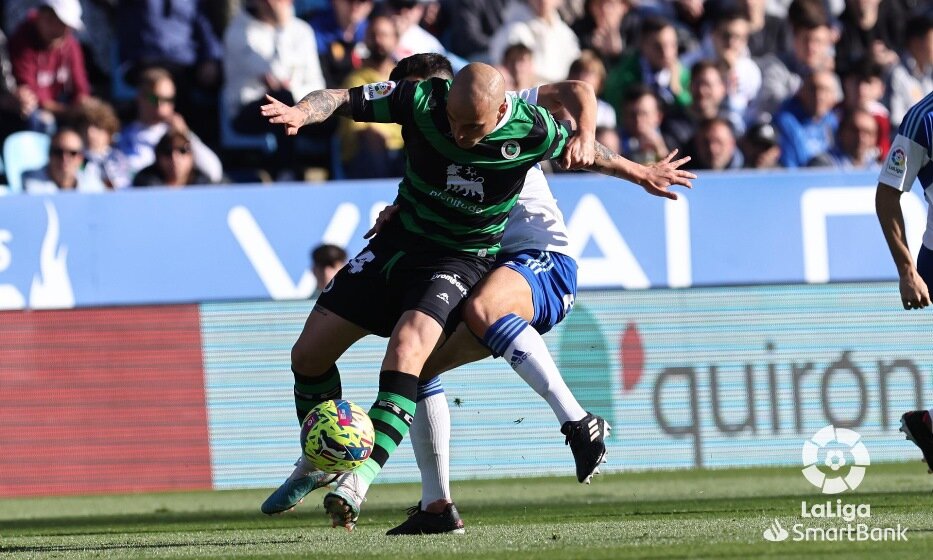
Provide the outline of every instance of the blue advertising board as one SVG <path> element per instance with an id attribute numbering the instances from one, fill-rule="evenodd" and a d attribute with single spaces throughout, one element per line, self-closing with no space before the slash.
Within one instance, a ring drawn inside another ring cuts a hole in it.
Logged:
<path id="1" fill-rule="evenodd" d="M 321 241 L 343 245 L 352 255 L 364 246 L 363 236 L 377 212 L 396 195 L 393 180 L 299 185 L 215 187 L 179 191 L 156 189 L 91 195 L 9 196 L 0 198 L 0 309 L 247 300 L 306 299 L 315 288 L 309 269 L 309 250 Z M 552 188 L 567 221 L 572 241 L 567 253 L 579 260 L 581 288 L 621 287 L 629 289 L 747 284 L 804 283 L 895 279 L 896 275 L 873 211 L 875 174 L 826 172 L 704 173 L 677 202 L 651 197 L 630 183 L 588 174 L 552 176 Z M 920 196 L 911 193 L 903 202 L 912 249 L 918 249 L 927 211 Z"/>

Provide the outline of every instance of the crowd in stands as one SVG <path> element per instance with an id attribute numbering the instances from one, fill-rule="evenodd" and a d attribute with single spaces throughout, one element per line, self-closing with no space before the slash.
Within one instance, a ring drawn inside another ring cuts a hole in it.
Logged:
<path id="1" fill-rule="evenodd" d="M 22 191 L 35 194 L 71 188 L 89 192 L 158 185 L 181 186 L 224 182 L 300 180 L 323 168 L 328 177 L 367 178 L 400 176 L 406 162 L 398 125 L 327 122 L 289 137 L 260 118 L 259 108 L 268 94 L 291 105 L 313 89 L 354 86 L 387 79 L 396 61 L 414 53 L 435 52 L 449 56 L 456 70 L 470 60 L 497 65 L 513 90 L 570 78 L 590 83 L 598 95 L 598 139 L 624 156 L 644 164 L 657 161 L 675 148 L 691 156 L 693 169 L 786 168 L 822 166 L 861 170 L 877 167 L 908 108 L 933 89 L 933 4 L 928 0 L 222 0 L 4 0 L 0 22 L 0 142 L 21 130 L 48 137 L 48 164 L 22 174 Z"/>

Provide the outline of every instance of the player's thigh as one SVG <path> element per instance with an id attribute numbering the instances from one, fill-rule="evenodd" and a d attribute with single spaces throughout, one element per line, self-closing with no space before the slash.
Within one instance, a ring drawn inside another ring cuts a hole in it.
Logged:
<path id="1" fill-rule="evenodd" d="M 464 322 L 476 336 L 482 337 L 497 320 L 509 314 L 515 314 L 530 322 L 534 316 L 534 309 L 531 286 L 522 274 L 505 266 L 498 266 L 489 273 L 473 290 L 463 309 Z"/>
<path id="2" fill-rule="evenodd" d="M 422 370 L 421 379 L 427 381 L 443 373 L 454 369 L 460 366 L 480 360 L 491 355 L 490 350 L 478 341 L 465 324 L 461 323 L 447 340 L 431 354 Z"/>
<path id="3" fill-rule="evenodd" d="M 382 366 L 382 370 L 393 370 L 411 374 L 417 376 L 421 371 L 428 357 L 438 344 L 443 335 L 443 328 L 436 318 L 421 311 L 412 309 L 404 312 L 396 325 L 389 342 Z"/>
<path id="4" fill-rule="evenodd" d="M 303 375 L 314 376 L 326 372 L 351 345 L 361 338 L 369 334 L 367 330 L 321 306 L 316 305 L 307 319 L 303 329 L 291 351 L 292 368 Z"/>

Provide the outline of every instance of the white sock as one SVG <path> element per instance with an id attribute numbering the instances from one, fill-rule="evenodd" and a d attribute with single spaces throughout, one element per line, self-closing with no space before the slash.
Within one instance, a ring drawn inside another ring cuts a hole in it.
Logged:
<path id="1" fill-rule="evenodd" d="M 422 490 L 421 505 L 423 509 L 437 500 L 452 501 L 449 479 L 449 461 L 450 457 L 449 444 L 451 430 L 449 407 L 439 378 L 434 378 L 426 384 L 420 385 L 416 413 L 409 434 L 417 463 L 421 474 Z"/>
<path id="2" fill-rule="evenodd" d="M 546 400 L 551 407 L 561 425 L 568 421 L 578 421 L 586 416 L 586 411 L 581 407 L 564 381 L 540 334 L 523 319 L 514 314 L 510 314 L 496 322 L 486 333 L 484 340 L 493 352 L 502 356 L 528 385 Z"/>

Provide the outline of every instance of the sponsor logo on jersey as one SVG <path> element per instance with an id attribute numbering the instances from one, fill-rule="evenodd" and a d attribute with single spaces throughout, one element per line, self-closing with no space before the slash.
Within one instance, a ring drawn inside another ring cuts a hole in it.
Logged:
<path id="1" fill-rule="evenodd" d="M 907 155 L 903 148 L 899 147 L 894 147 L 890 153 L 885 168 L 887 172 L 898 177 L 902 177 L 906 171 Z"/>
<path id="2" fill-rule="evenodd" d="M 371 101 L 381 99 L 389 96 L 396 87 L 396 83 L 391 81 L 390 81 L 367 84 L 363 86 L 363 93 L 364 99 Z"/>
<path id="3" fill-rule="evenodd" d="M 431 278 L 432 281 L 438 279 L 442 279 L 447 281 L 457 288 L 463 297 L 466 297 L 468 290 L 461 282 L 458 275 L 454 274 L 453 275 L 446 273 L 435 273 Z"/>
<path id="4" fill-rule="evenodd" d="M 483 188 L 484 178 L 479 176 L 475 168 L 471 166 L 463 166 L 452 164 L 447 167 L 447 176 L 446 191 L 451 192 L 469 198 L 474 198 L 480 202 L 484 201 L 485 194 Z"/>
<path id="5" fill-rule="evenodd" d="M 501 149 L 501 154 L 505 159 L 510 160 L 514 159 L 519 156 L 521 151 L 520 146 L 518 142 L 514 140 L 510 140 L 503 143 Z"/>

